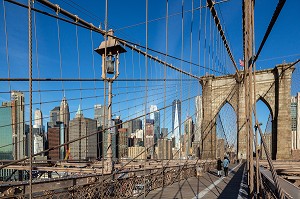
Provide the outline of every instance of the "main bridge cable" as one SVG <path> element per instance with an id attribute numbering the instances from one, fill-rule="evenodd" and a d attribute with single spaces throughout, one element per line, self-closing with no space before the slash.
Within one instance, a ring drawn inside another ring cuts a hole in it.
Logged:
<path id="1" fill-rule="evenodd" d="M 60 13 L 74 20 L 74 22 L 64 18 L 57 16 L 35 8 L 32 8 L 32 12 L 33 11 L 55 18 L 56 18 L 68 23 L 79 26 L 83 28 L 91 30 L 99 33 L 103 35 L 105 35 L 105 31 L 101 29 L 96 27 L 92 24 L 85 21 L 80 18 L 76 18 L 76 15 L 74 15 L 60 8 Z M 108 36 L 113 38 L 117 40 L 122 44 L 127 47 L 145 56 L 145 52 L 137 48 L 138 47 L 145 49 L 146 47 L 141 45 L 115 36 L 109 35 Z M 190 61 L 185 60 L 181 60 L 180 58 L 170 55 L 166 55 L 165 53 L 158 51 L 148 47 L 148 50 L 158 54 L 172 58 L 186 63 L 189 64 L 203 68 L 205 68 L 211 71 L 221 74 L 226 75 L 227 73 L 211 69 L 207 67 L 194 63 L 190 63 Z M 182 73 L 197 79 L 199 80 L 201 78 L 176 67 L 171 64 L 167 63 L 166 62 L 166 66 L 175 70 Z M 39 2 L 52 9 L 56 12 L 57 10 L 57 6 L 47 1 L 41 0 L 36 0 Z M 149 54 L 148 55 L 149 58 L 154 60 L 163 65 L 165 64 L 165 62 L 158 58 Z M 9 2 L 22 7 L 27 8 L 27 6 L 21 3 L 17 2 L 13 0 L 3 0 Z M 77 24 L 75 21 L 78 20 Z"/>
<path id="2" fill-rule="evenodd" d="M 113 38 L 117 39 L 121 44 L 130 48 L 131 48 L 137 52 L 140 52 L 141 54 L 162 64 L 164 64 L 169 67 L 177 71 L 185 74 L 194 78 L 198 79 L 200 78 L 196 76 L 180 69 L 168 63 L 148 54 L 147 50 L 149 50 L 148 46 L 146 46 L 146 52 L 143 51 L 132 45 L 131 46 L 126 43 L 130 43 L 129 42 L 119 38 L 115 37 Z M 87 27 L 97 30 L 104 36 L 106 31 L 102 30 L 83 20 L 77 16 L 72 14 L 69 12 L 65 10 L 60 8 L 60 13 L 72 19 L 78 23 L 80 23 Z M 36 1 L 56 11 L 57 10 L 57 6 L 45 0 L 38 0 Z M 138 44 L 133 44 L 136 45 Z"/>
<path id="3" fill-rule="evenodd" d="M 282 9 L 285 4 L 286 0 L 279 0 L 279 1 L 275 10 L 272 17 L 267 29 L 264 36 L 262 41 L 256 54 L 253 61 L 255 63 L 259 56 L 261 51 L 264 46 L 265 43 L 268 38 L 270 33 L 271 33 L 272 29 L 275 24 L 278 17 Z"/>
<path id="4" fill-rule="evenodd" d="M 238 77 L 240 76 L 239 71 L 238 69 L 235 61 L 232 54 L 228 43 L 224 32 L 220 23 L 220 21 L 218 17 L 217 13 L 214 7 L 215 3 L 211 0 L 207 0 L 207 4 L 210 9 L 211 13 L 219 32 L 222 39 L 225 47 L 230 58 L 236 70 Z"/>

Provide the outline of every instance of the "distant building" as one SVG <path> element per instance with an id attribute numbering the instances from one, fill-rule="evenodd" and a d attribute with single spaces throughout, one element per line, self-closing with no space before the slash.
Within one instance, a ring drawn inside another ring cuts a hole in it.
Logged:
<path id="1" fill-rule="evenodd" d="M 16 91 L 12 91 L 11 96 L 12 117 L 12 122 L 13 142 L 13 155 L 15 160 L 21 159 L 24 158 L 25 154 L 25 102 L 24 95 L 22 92 Z"/>
<path id="2" fill-rule="evenodd" d="M 146 148 L 141 146 L 136 146 L 134 147 L 128 147 L 128 158 L 133 158 L 131 159 L 135 158 L 137 160 L 142 160 L 146 159 Z"/>
<path id="3" fill-rule="evenodd" d="M 148 150 L 148 154 L 152 157 L 154 153 L 154 120 L 148 119 L 146 121 L 146 126 L 145 131 L 146 129 L 145 140 L 145 146 Z"/>
<path id="4" fill-rule="evenodd" d="M 127 129 L 125 128 L 119 128 L 118 131 L 118 143 L 117 141 L 118 147 L 118 158 L 124 158 L 128 157 L 128 138 Z"/>
<path id="5" fill-rule="evenodd" d="M 60 121 L 60 107 L 58 106 L 54 108 L 50 111 L 50 117 L 48 125 L 50 127 L 54 127 L 52 126 L 56 125 L 57 122 Z"/>
<path id="6" fill-rule="evenodd" d="M 171 137 L 174 138 L 175 138 L 175 143 L 173 143 L 178 150 L 180 148 L 180 144 L 181 126 L 181 101 L 178 99 L 177 99 L 172 102 L 172 133 Z"/>
<path id="7" fill-rule="evenodd" d="M 123 133 L 118 132 L 120 131 L 118 130 L 122 128 L 122 121 L 119 116 L 115 116 L 117 117 L 114 120 L 113 118 L 114 126 L 115 126 L 114 129 L 114 134 L 111 136 L 115 137 L 116 142 L 115 147 L 116 153 L 115 151 L 116 156 L 114 157 L 119 158 L 121 157 L 118 155 L 122 155 L 125 139 L 123 136 L 125 136 L 127 135 Z M 126 144 L 127 144 L 127 138 L 126 136 Z M 113 137 L 112 139 L 114 139 Z"/>
<path id="8" fill-rule="evenodd" d="M 32 128 L 33 138 L 33 153 L 35 154 L 40 152 L 44 150 L 45 149 L 44 146 L 44 134 L 41 128 Z M 45 155 L 43 154 L 39 155 L 40 157 Z"/>
<path id="9" fill-rule="evenodd" d="M 65 134 L 64 136 L 65 131 L 65 127 L 63 123 L 58 121 L 53 127 L 49 127 L 48 129 L 47 136 L 48 138 L 46 144 L 47 142 L 47 147 L 45 144 L 45 148 L 51 148 L 65 143 Z M 66 145 L 64 145 L 59 148 L 49 151 L 48 155 L 48 159 L 55 160 L 59 160 L 68 159 L 68 158 L 67 154 L 68 150 Z"/>
<path id="10" fill-rule="evenodd" d="M 67 126 L 69 125 L 70 118 L 69 107 L 67 100 L 64 96 L 63 98 L 60 105 L 60 114 L 59 121 L 63 123 Z"/>
<path id="11" fill-rule="evenodd" d="M 164 138 L 160 138 L 162 139 L 158 139 L 157 149 L 158 159 L 164 159 L 168 160 L 173 158 L 172 155 L 172 141 L 170 139 Z"/>
<path id="12" fill-rule="evenodd" d="M 144 141 L 142 140 L 144 140 L 143 136 L 144 134 L 144 130 L 140 129 L 139 129 L 132 135 L 134 135 L 133 137 L 134 141 L 133 139 L 134 143 L 134 146 L 144 146 Z"/>
<path id="13" fill-rule="evenodd" d="M 3 102 L 0 108 L 0 160 L 15 160 L 19 158 L 23 158 L 25 155 L 26 139 L 25 135 L 24 112 L 24 98 L 22 92 L 13 91 L 14 95 L 12 94 L 12 102 Z M 26 175 L 24 171 L 9 169 L 0 169 L 0 181 L 5 181 L 9 179 L 22 181 Z"/>
<path id="14" fill-rule="evenodd" d="M 157 144 L 157 139 L 161 138 L 160 137 L 160 114 L 158 110 L 156 105 L 151 105 L 150 108 L 150 119 L 154 121 L 154 142 L 156 146 Z"/>
<path id="15" fill-rule="evenodd" d="M 100 104 L 96 104 L 95 106 L 94 104 L 94 119 L 97 120 L 97 127 L 105 127 L 107 124 L 108 109 L 107 107 Z"/>
<path id="16" fill-rule="evenodd" d="M 32 128 L 38 128 L 43 129 L 43 119 L 41 110 L 37 109 L 36 109 L 34 113 L 34 127 Z"/>
<path id="17" fill-rule="evenodd" d="M 65 142 L 71 141 L 70 140 L 69 135 L 69 127 L 70 117 L 69 106 L 67 101 L 65 97 L 63 97 L 63 98 L 60 105 L 60 112 L 59 112 L 60 114 L 59 121 L 64 124 L 64 130 Z M 68 145 L 66 145 L 67 149 L 69 148 Z"/>
<path id="18" fill-rule="evenodd" d="M 64 142 L 64 135 L 61 136 L 61 134 L 63 130 L 62 126 L 58 125 L 48 128 L 48 147 L 51 148 L 57 146 L 61 144 L 59 143 Z M 64 148 L 66 147 L 61 147 L 63 148 L 57 148 L 50 151 L 49 151 L 48 155 L 48 159 L 56 161 L 61 160 L 65 158 L 65 152 Z M 61 140 L 62 137 L 63 139 L 61 142 Z"/>
<path id="19" fill-rule="evenodd" d="M 12 144 L 13 143 L 12 120 L 12 110 L 11 103 L 9 102 L 3 102 L 1 107 L 0 108 L 0 146 L 2 146 L 0 149 L 0 160 L 13 160 L 13 150 L 14 148 Z"/>
<path id="20" fill-rule="evenodd" d="M 155 118 L 154 114 L 157 110 L 158 109 L 156 105 L 150 105 L 150 119 L 154 120 Z"/>
<path id="21" fill-rule="evenodd" d="M 168 138 L 168 135 L 169 131 L 168 133 L 168 128 L 161 128 L 161 137 L 159 138 Z"/>
<path id="22" fill-rule="evenodd" d="M 300 91 L 299 93 L 298 91 L 297 96 L 293 96 L 291 99 L 291 121 L 292 139 L 292 149 L 297 150 L 299 150 L 300 148 L 300 111 Z"/>
<path id="23" fill-rule="evenodd" d="M 188 117 L 184 123 L 184 144 L 185 148 L 184 146 L 185 156 L 188 157 L 190 155 L 192 155 L 192 144 L 194 136 L 193 129 L 194 131 L 194 125 L 193 121 L 191 117 Z"/>
<path id="24" fill-rule="evenodd" d="M 196 110 L 196 115 L 195 113 L 196 118 L 194 134 L 195 136 L 194 140 L 197 142 L 201 142 L 201 131 L 203 116 L 202 100 L 202 96 L 196 96 L 195 100 Z"/>
<path id="25" fill-rule="evenodd" d="M 132 121 L 132 131 L 131 132 L 129 131 L 131 133 L 135 133 L 137 130 L 142 129 L 143 129 L 142 124 L 142 120 L 140 119 L 135 119 L 133 120 Z"/>
<path id="26" fill-rule="evenodd" d="M 136 132 L 134 131 L 133 130 L 134 121 L 130 120 L 131 121 L 127 121 L 123 123 L 122 127 L 127 129 L 128 136 L 129 135 L 133 134 Z"/>
<path id="27" fill-rule="evenodd" d="M 96 159 L 97 157 L 97 135 L 95 134 L 86 138 L 78 140 L 78 141 L 71 143 L 70 143 L 69 147 L 71 159 L 78 160 L 83 160 Z M 87 136 L 93 133 L 96 133 L 97 129 L 97 121 L 92 119 L 86 118 L 85 119 L 81 110 L 80 105 L 74 119 L 70 121 L 70 126 L 69 130 L 70 130 L 69 136 L 70 140 L 73 140 L 82 137 Z"/>
<path id="28" fill-rule="evenodd" d="M 33 153 L 35 154 L 40 152 L 44 150 L 45 148 L 45 137 L 43 125 L 43 120 L 42 113 L 40 109 L 36 109 L 34 113 L 34 124 L 32 129 L 33 133 Z M 44 157 L 44 154 L 40 154 L 42 155 L 35 156 L 38 157 Z"/>

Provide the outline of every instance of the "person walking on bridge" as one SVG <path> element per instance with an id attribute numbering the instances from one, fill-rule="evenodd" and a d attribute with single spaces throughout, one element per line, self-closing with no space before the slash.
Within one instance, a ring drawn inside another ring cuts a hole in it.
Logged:
<path id="1" fill-rule="evenodd" d="M 217 171 L 218 177 L 221 177 L 222 166 L 222 162 L 220 158 L 218 158 L 217 163 Z"/>
<path id="2" fill-rule="evenodd" d="M 228 167 L 230 162 L 228 158 L 229 157 L 224 157 L 223 165 L 225 176 L 225 177 L 228 176 Z"/>

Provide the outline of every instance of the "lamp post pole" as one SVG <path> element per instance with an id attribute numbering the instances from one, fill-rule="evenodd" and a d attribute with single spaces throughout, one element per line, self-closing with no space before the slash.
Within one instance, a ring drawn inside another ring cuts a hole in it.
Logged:
<path id="1" fill-rule="evenodd" d="M 108 167 L 111 167 L 111 171 L 115 170 L 114 169 L 113 166 L 114 166 L 112 158 L 113 157 L 112 146 L 112 135 L 113 131 L 112 126 L 113 126 L 112 121 L 112 84 L 113 80 L 108 80 L 108 86 L 109 84 L 108 91 L 108 126 L 109 130 L 107 138 L 107 146 L 108 144 L 107 155 Z"/>

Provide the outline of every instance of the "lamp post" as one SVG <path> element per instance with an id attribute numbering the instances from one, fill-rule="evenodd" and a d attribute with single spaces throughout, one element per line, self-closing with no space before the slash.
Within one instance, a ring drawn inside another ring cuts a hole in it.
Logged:
<path id="1" fill-rule="evenodd" d="M 126 51 L 115 38 L 111 37 L 113 36 L 113 30 L 109 30 L 107 33 L 107 40 L 103 41 L 100 45 L 95 51 L 102 56 L 102 74 L 101 76 L 104 81 L 107 81 L 109 86 L 108 91 L 108 113 L 107 117 L 108 123 L 108 127 L 109 129 L 107 133 L 107 168 L 106 170 L 111 173 L 113 171 L 112 150 L 112 138 L 113 128 L 110 128 L 113 126 L 112 117 L 112 84 L 115 79 L 119 76 L 119 54 L 122 53 L 126 52 Z M 106 125 L 105 121 L 103 125 Z"/>

